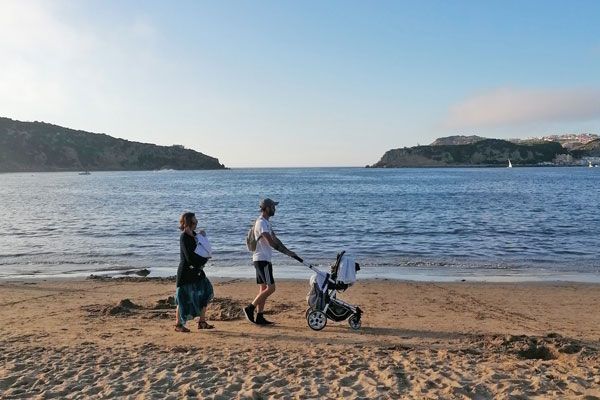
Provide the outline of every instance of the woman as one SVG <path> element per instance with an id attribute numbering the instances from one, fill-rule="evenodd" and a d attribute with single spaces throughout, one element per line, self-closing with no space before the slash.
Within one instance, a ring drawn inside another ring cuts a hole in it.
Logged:
<path id="1" fill-rule="evenodd" d="M 180 263 L 177 272 L 177 278 L 176 282 L 177 288 L 175 297 L 177 305 L 175 330 L 179 332 L 190 332 L 190 330 L 185 326 L 186 322 L 198 316 L 198 329 L 211 329 L 215 327 L 206 322 L 205 315 L 207 304 L 213 299 L 213 287 L 203 271 L 203 267 L 208 259 L 200 256 L 195 253 L 197 243 L 195 230 L 198 223 L 194 213 L 188 212 L 181 215 L 179 223 L 179 228 L 182 232 L 180 238 Z M 200 235 L 205 235 L 204 231 L 200 231 Z"/>

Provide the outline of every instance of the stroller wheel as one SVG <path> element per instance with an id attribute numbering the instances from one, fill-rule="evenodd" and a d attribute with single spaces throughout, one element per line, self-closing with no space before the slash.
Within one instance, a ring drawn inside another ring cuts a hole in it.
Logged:
<path id="1" fill-rule="evenodd" d="M 310 307 L 306 309 L 305 314 L 305 318 L 308 318 L 309 313 L 312 311 L 312 307 L 311 309 Z"/>
<path id="2" fill-rule="evenodd" d="M 357 315 L 352 315 L 348 320 L 349 326 L 354 330 L 359 330 L 361 326 L 361 321 Z"/>
<path id="3" fill-rule="evenodd" d="M 311 310 L 307 316 L 307 321 L 310 328 L 317 331 L 321 330 L 325 327 L 327 322 L 327 318 L 325 314 L 321 311 L 317 310 Z"/>

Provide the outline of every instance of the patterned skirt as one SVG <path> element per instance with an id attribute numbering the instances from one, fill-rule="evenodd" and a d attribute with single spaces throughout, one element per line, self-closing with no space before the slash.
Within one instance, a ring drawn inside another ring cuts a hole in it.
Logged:
<path id="1" fill-rule="evenodd" d="M 200 315 L 201 310 L 208 305 L 208 304 L 214 297 L 213 287 L 208 278 L 204 277 L 200 280 L 193 283 L 187 284 L 177 288 L 175 298 L 177 304 L 179 309 L 179 324 L 184 325 L 189 320 L 191 320 Z"/>

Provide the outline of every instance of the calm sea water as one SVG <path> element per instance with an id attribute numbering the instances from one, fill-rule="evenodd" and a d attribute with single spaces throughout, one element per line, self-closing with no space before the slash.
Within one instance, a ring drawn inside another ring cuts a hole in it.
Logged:
<path id="1" fill-rule="evenodd" d="M 245 234 L 258 212 L 258 201 L 266 195 L 281 202 L 273 221 L 275 230 L 287 245 L 311 263 L 328 265 L 340 250 L 349 249 L 363 266 L 362 276 L 416 279 L 452 280 L 461 278 L 491 280 L 528 280 L 533 279 L 600 280 L 600 168 L 390 169 L 325 168 L 321 169 L 243 169 L 220 171 L 96 172 L 84 177 L 74 173 L 42 173 L 0 174 L 0 278 L 23 276 L 80 275 L 149 268 L 154 276 L 175 274 L 179 255 L 177 221 L 182 210 L 196 211 L 201 227 L 206 228 L 216 253 L 206 272 L 213 276 L 252 276 L 253 270 L 244 242 Z M 274 261 L 278 277 L 307 277 L 307 269 L 279 254 Z"/>

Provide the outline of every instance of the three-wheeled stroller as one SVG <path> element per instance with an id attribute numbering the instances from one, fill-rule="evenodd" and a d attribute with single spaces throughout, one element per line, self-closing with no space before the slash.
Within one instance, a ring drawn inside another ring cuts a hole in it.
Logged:
<path id="1" fill-rule="evenodd" d="M 351 328 L 357 331 L 361 326 L 361 319 L 362 311 L 358 306 L 354 306 L 343 301 L 337 298 L 338 291 L 343 291 L 356 282 L 356 273 L 360 268 L 358 263 L 355 263 L 354 259 L 343 251 L 337 255 L 336 262 L 331 267 L 331 272 L 327 273 L 319 270 L 315 267 L 309 264 L 304 263 L 315 272 L 310 279 L 310 291 L 307 296 L 308 308 L 306 311 L 306 318 L 309 327 L 314 330 L 322 330 L 326 325 L 328 319 L 338 322 L 347 319 Z"/>

